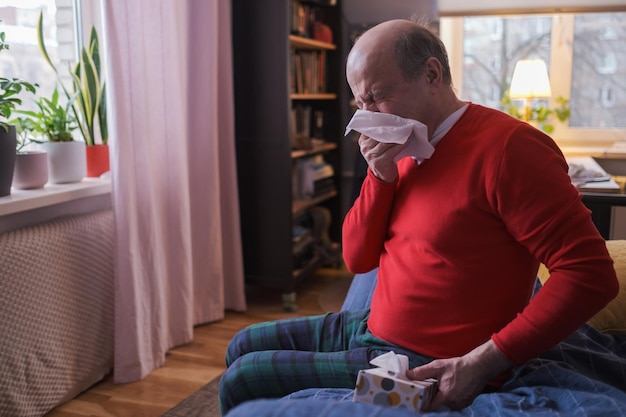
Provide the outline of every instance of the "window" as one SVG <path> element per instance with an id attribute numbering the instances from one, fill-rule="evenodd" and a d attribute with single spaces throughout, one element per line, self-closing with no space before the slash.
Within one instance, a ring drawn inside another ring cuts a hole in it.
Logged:
<path id="1" fill-rule="evenodd" d="M 57 77 L 45 61 L 39 50 L 37 40 L 37 24 L 40 11 L 44 13 L 43 25 L 46 47 L 51 58 L 64 77 L 69 77 L 65 68 L 69 65 L 74 66 L 81 38 L 86 38 L 92 25 L 102 34 L 100 0 L 0 0 L 0 31 L 5 32 L 5 40 L 9 45 L 10 50 L 0 51 L 0 77 L 14 77 L 40 84 L 36 97 L 50 96 L 56 85 Z M 105 180 L 87 180 L 79 183 L 65 184 L 58 184 L 35 190 L 13 190 L 10 198 L 0 198 L 0 216 L 11 216 L 6 218 L 13 228 L 17 224 L 23 225 L 32 223 L 32 216 L 22 215 L 27 211 L 38 210 L 39 221 L 59 215 L 61 209 L 63 214 L 82 213 L 86 210 L 105 208 L 99 200 L 92 202 L 84 199 L 110 194 L 110 183 Z M 23 96 L 23 105 L 34 107 L 33 98 L 31 94 Z M 80 206 L 71 203 L 81 200 Z M 81 28 L 81 33 L 76 32 L 77 27 Z"/>
<path id="2" fill-rule="evenodd" d="M 570 126 L 575 127 L 605 127 L 609 128 L 620 127 L 626 127 L 626 72 L 624 68 L 626 64 L 626 13 L 615 13 L 611 14 L 585 15 L 576 16 L 574 22 L 574 40 L 571 96 L 572 104 L 572 116 Z"/>
<path id="3" fill-rule="evenodd" d="M 65 84 L 70 85 L 70 76 L 66 68 L 75 65 L 78 50 L 84 35 L 75 31 L 77 26 L 84 28 L 80 31 L 87 33 L 92 24 L 100 31 L 100 12 L 98 0 L 0 0 L 0 31 L 5 32 L 5 41 L 9 44 L 10 50 L 0 52 L 0 75 L 7 78 L 14 77 L 39 84 L 37 96 L 50 97 L 57 83 L 56 75 L 43 58 L 38 46 L 37 37 L 37 25 L 40 12 L 43 12 L 44 41 L 51 59 L 59 70 Z M 34 108 L 32 101 L 33 96 L 24 95 L 23 106 Z"/>
<path id="4" fill-rule="evenodd" d="M 520 17 L 516 18 L 482 17 L 469 17 L 464 19 L 463 24 L 463 88 L 462 94 L 463 99 L 482 104 L 490 107 L 499 108 L 501 100 L 509 86 L 514 66 L 517 60 L 531 55 L 544 59 L 548 64 L 550 56 L 550 44 L 551 26 L 549 17 L 539 18 Z"/>
<path id="5" fill-rule="evenodd" d="M 73 14 L 72 4 L 57 7 L 54 0 L 0 0 L 0 30 L 5 31 L 5 41 L 9 44 L 10 50 L 0 52 L 0 70 L 3 77 L 16 77 L 31 82 L 39 83 L 38 96 L 49 97 L 56 86 L 56 76 L 52 70 L 45 61 L 39 50 L 37 40 L 37 24 L 40 11 L 43 12 L 44 38 L 51 58 L 60 68 L 64 68 L 75 60 L 75 52 Z M 34 97 L 24 95 L 23 100 L 24 107 L 33 107 L 32 102 Z"/>
<path id="6" fill-rule="evenodd" d="M 548 65 L 552 90 L 552 101 L 560 96 L 570 100 L 571 116 L 566 124 L 556 123 L 553 136 L 559 141 L 575 143 L 626 140 L 626 34 L 626 13 L 588 13 L 576 14 L 501 16 L 480 16 L 460 18 L 441 18 L 441 36 L 448 47 L 455 85 L 459 98 L 502 110 L 501 100 L 508 90 L 515 64 L 520 58 L 542 58 Z"/>

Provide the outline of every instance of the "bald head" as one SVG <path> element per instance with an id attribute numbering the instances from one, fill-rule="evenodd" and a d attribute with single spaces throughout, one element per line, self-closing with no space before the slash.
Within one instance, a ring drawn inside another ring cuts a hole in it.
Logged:
<path id="1" fill-rule="evenodd" d="M 373 47 L 377 47 L 388 48 L 393 46 L 395 40 L 404 33 L 411 30 L 415 25 L 412 21 L 398 19 L 384 22 L 377 25 L 364 32 L 357 40 L 355 44 L 355 48 L 368 46 Z"/>
<path id="2" fill-rule="evenodd" d="M 406 80 L 413 80 L 423 73 L 425 63 L 428 58 L 434 57 L 441 63 L 444 83 L 451 85 L 451 77 L 447 53 L 441 39 L 427 27 L 409 20 L 396 19 L 384 22 L 377 25 L 367 31 L 358 38 L 348 57 L 348 67 L 355 69 L 362 69 L 376 65 L 396 65 Z"/>
<path id="3" fill-rule="evenodd" d="M 395 39 L 405 33 L 413 29 L 417 24 L 411 21 L 402 19 L 396 19 L 383 22 L 371 28 L 362 34 L 357 40 L 355 46 L 362 42 L 380 42 L 380 46 L 388 46 L 392 45 Z"/>

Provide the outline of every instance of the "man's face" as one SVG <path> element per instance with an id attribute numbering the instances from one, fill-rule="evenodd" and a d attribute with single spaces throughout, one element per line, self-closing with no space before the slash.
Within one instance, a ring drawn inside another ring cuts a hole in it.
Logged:
<path id="1" fill-rule="evenodd" d="M 358 108 L 371 111 L 394 114 L 401 117 L 419 120 L 424 116 L 423 111 L 427 108 L 425 90 L 421 84 L 424 79 L 423 75 L 412 81 L 407 81 L 395 63 L 394 55 L 389 51 L 382 51 L 374 53 L 364 54 L 358 49 L 352 51 L 347 61 L 347 80 L 350 86 Z"/>

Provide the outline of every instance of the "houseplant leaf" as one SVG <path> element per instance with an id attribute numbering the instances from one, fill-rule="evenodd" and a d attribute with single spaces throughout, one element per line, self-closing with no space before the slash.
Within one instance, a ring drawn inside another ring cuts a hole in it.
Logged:
<path id="1" fill-rule="evenodd" d="M 69 71 L 72 78 L 72 87 L 68 88 L 62 83 L 59 72 L 52 62 L 46 49 L 43 34 L 43 13 L 40 13 L 37 30 L 38 42 L 41 53 L 48 65 L 55 71 L 60 85 L 68 99 L 75 95 L 72 108 L 82 136 L 88 146 L 96 144 L 96 136 L 95 124 L 98 120 L 101 143 L 106 145 L 108 141 L 108 133 L 106 115 L 106 106 L 101 104 L 105 101 L 104 92 L 104 83 L 101 84 L 100 67 L 99 44 L 96 29 L 92 27 L 88 46 L 81 49 L 78 62 L 73 71 Z"/>

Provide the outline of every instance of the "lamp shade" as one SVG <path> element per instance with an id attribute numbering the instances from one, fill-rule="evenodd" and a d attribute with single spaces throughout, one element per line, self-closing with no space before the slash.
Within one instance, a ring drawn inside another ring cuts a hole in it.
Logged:
<path id="1" fill-rule="evenodd" d="M 526 99 L 537 98 L 547 98 L 551 96 L 551 90 L 546 65 L 544 61 L 540 59 L 528 59 L 526 60 L 519 60 L 516 64 L 511 82 L 509 94 L 510 98 L 522 98 Z"/>

